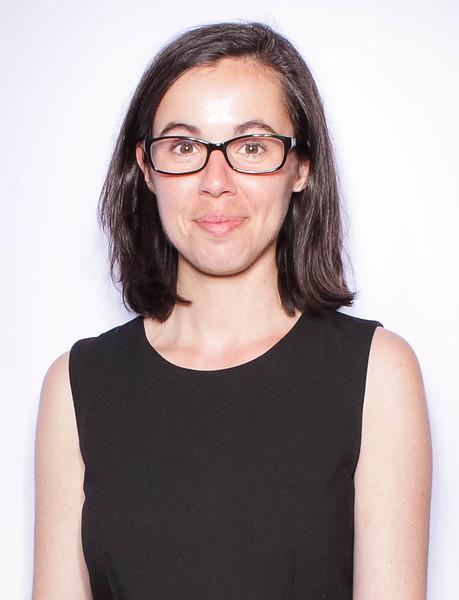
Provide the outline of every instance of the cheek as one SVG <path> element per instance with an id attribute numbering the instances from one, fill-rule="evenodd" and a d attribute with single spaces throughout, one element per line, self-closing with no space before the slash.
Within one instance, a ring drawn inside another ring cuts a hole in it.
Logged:
<path id="1" fill-rule="evenodd" d="M 264 178 L 262 182 L 254 182 L 250 189 L 247 189 L 247 196 L 250 200 L 251 208 L 266 220 L 274 223 L 283 219 L 287 211 L 291 196 L 291 186 L 290 179 L 286 177 L 272 176 Z"/>
<path id="2" fill-rule="evenodd" d="M 192 186 L 184 180 L 176 180 L 164 178 L 154 182 L 154 186 L 160 217 L 164 228 L 170 237 L 175 237 L 177 228 L 181 221 L 191 218 L 191 213 L 192 207 L 191 200 L 193 196 Z"/>

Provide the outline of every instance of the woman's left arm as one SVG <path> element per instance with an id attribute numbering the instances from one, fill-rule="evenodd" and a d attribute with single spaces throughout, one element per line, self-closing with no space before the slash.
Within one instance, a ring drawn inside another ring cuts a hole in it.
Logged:
<path id="1" fill-rule="evenodd" d="M 422 377 L 417 358 L 411 347 L 403 338 L 388 330 L 378 327 L 374 333 L 369 358 L 362 422 L 362 434 L 360 454 L 354 480 L 355 487 L 354 591 L 352 600 L 425 600 L 426 593 L 432 468 L 432 448 L 428 413 Z"/>

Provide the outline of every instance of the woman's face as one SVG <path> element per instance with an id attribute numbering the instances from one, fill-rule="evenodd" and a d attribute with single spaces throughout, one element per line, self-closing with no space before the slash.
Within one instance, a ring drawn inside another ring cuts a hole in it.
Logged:
<path id="1" fill-rule="evenodd" d="M 308 162 L 300 163 L 294 152 L 290 152 L 283 168 L 275 173 L 258 175 L 235 172 L 226 162 L 223 153 L 217 150 L 211 153 L 207 166 L 200 172 L 183 175 L 166 175 L 155 172 L 144 163 L 143 152 L 140 145 L 137 149 L 137 160 L 145 175 L 146 183 L 156 196 L 163 228 L 179 254 L 179 273 L 186 267 L 211 275 L 233 275 L 248 269 L 260 260 L 268 260 L 275 269 L 275 242 L 287 210 L 292 192 L 305 188 L 308 171 Z M 262 133 L 275 133 L 288 136 L 294 136 L 293 125 L 284 106 L 280 85 L 270 71 L 245 60 L 225 59 L 211 66 L 193 68 L 182 75 L 169 89 L 159 104 L 153 123 L 153 136 L 168 135 L 182 135 L 195 137 L 212 142 L 221 142 L 241 134 Z M 206 222 L 217 217 L 233 222 L 210 225 Z"/>

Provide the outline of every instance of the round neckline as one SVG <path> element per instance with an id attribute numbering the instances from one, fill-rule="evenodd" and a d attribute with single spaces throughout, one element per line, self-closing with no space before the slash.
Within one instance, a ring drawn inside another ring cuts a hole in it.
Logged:
<path id="1" fill-rule="evenodd" d="M 303 312 L 288 331 L 282 337 L 263 353 L 243 363 L 219 369 L 210 369 L 206 370 L 189 368 L 178 365 L 168 360 L 161 354 L 156 349 L 150 342 L 147 336 L 145 328 L 145 321 L 143 315 L 139 315 L 136 319 L 143 346 L 150 356 L 158 360 L 169 369 L 173 371 L 194 374 L 213 374 L 228 373 L 254 367 L 260 363 L 270 358 L 284 346 L 287 340 L 294 336 L 300 327 L 301 323 L 305 318 L 305 312 Z"/>

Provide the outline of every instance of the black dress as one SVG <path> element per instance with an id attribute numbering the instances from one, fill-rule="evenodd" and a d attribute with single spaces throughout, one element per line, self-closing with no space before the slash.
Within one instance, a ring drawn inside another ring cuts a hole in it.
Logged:
<path id="1" fill-rule="evenodd" d="M 375 328 L 382 323 L 327 310 L 320 317 L 305 312 L 282 339 L 261 356 L 238 366 L 212 371 L 191 370 L 170 363 L 153 348 L 146 337 L 141 315 L 96 337 L 77 340 L 70 350 L 70 378 L 82 455 L 85 465 L 82 539 L 94 600 L 352 600 L 354 513 L 354 476 L 360 449 L 362 414 L 369 350 Z"/>

